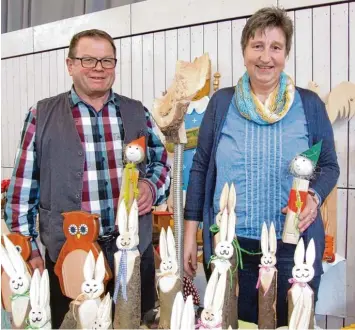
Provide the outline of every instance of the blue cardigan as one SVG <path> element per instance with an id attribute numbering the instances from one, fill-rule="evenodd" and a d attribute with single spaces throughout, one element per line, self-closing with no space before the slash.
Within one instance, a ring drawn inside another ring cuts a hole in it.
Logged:
<path id="1" fill-rule="evenodd" d="M 234 92 L 234 86 L 217 91 L 212 97 L 207 108 L 200 128 L 198 142 L 191 170 L 187 192 L 185 210 L 185 220 L 203 221 L 204 258 L 207 263 L 213 253 L 212 234 L 208 228 L 214 223 L 213 214 L 213 199 L 216 180 L 216 152 L 221 132 Z M 321 152 L 318 163 L 319 170 L 309 185 L 320 195 L 323 202 L 336 184 L 339 176 L 339 169 L 335 149 L 333 131 L 323 102 L 314 92 L 297 87 L 301 97 L 308 128 L 310 147 L 321 140 L 323 140 Z M 314 238 L 316 249 L 316 260 L 314 266 L 316 275 L 322 274 L 322 259 L 324 250 L 325 238 L 324 226 L 319 211 L 317 218 L 303 235 L 307 247 L 310 238 Z"/>

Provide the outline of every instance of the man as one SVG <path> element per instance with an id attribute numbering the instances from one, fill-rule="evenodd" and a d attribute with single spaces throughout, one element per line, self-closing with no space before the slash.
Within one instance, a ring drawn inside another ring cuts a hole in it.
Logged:
<path id="1" fill-rule="evenodd" d="M 6 222 L 11 231 L 18 232 L 32 237 L 32 253 L 30 262 L 33 268 L 43 270 L 44 264 L 35 241 L 38 234 L 36 230 L 36 217 L 39 210 L 39 228 L 41 240 L 46 248 L 45 267 L 49 270 L 50 281 L 52 320 L 53 329 L 59 327 L 67 311 L 70 300 L 61 294 L 59 281 L 54 272 L 54 265 L 65 239 L 62 227 L 62 212 L 81 209 L 88 212 L 100 214 L 100 232 L 98 242 L 103 250 L 111 268 L 114 272 L 113 255 L 117 248 L 114 240 L 118 235 L 115 223 L 123 163 L 123 145 L 143 135 L 147 136 L 146 160 L 140 168 L 139 193 L 138 205 L 140 218 L 139 222 L 141 263 L 142 315 L 154 306 L 155 288 L 154 284 L 155 274 L 152 240 L 152 230 L 151 207 L 162 203 L 166 200 L 170 183 L 169 174 L 170 169 L 166 162 L 167 154 L 161 142 L 153 130 L 153 122 L 149 112 L 140 102 L 115 94 L 111 89 L 115 79 L 116 51 L 113 39 L 106 32 L 98 30 L 87 30 L 74 35 L 70 44 L 68 57 L 66 61 L 69 73 L 73 80 L 73 86 L 70 91 L 38 102 L 28 113 L 23 130 L 14 170 L 9 189 L 5 215 Z M 111 292 L 113 288 L 113 279 L 109 284 Z"/>

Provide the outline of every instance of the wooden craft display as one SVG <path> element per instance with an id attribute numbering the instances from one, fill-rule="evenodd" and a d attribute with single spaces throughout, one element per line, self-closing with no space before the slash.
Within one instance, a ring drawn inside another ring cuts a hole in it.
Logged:
<path id="1" fill-rule="evenodd" d="M 64 218 L 63 229 L 66 239 L 66 240 L 61 250 L 54 268 L 55 273 L 58 277 L 63 295 L 75 300 L 81 292 L 81 286 L 84 281 L 84 276 L 83 271 L 86 258 L 90 250 L 91 250 L 94 256 L 95 260 L 98 258 L 101 249 L 98 243 L 96 242 L 99 234 L 99 215 L 90 213 L 83 211 L 74 211 L 70 212 L 66 212 L 62 214 Z M 112 272 L 105 258 L 105 270 L 104 286 L 112 277 Z"/>
<path id="2" fill-rule="evenodd" d="M 19 233 L 10 233 L 6 235 L 20 253 L 24 261 L 27 268 L 28 273 L 32 276 L 32 269 L 28 261 L 32 252 L 30 240 L 31 238 L 23 235 Z M 11 312 L 11 300 L 10 298 L 12 294 L 9 283 L 10 279 L 6 272 L 4 270 L 1 266 L 1 298 L 2 306 L 7 312 Z M 1 243 L 4 247 L 4 241 L 2 237 Z"/>

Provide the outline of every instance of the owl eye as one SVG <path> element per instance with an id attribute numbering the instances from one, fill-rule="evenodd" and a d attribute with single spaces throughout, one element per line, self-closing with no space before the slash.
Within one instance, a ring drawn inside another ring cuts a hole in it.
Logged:
<path id="1" fill-rule="evenodd" d="M 17 245 L 15 247 L 20 254 L 22 251 L 22 250 L 21 246 Z"/>
<path id="2" fill-rule="evenodd" d="M 82 224 L 79 226 L 79 230 L 80 234 L 85 235 L 88 233 L 88 226 L 86 224 Z"/>
<path id="3" fill-rule="evenodd" d="M 76 235 L 78 231 L 78 229 L 76 225 L 72 224 L 69 226 L 69 233 L 72 235 Z"/>

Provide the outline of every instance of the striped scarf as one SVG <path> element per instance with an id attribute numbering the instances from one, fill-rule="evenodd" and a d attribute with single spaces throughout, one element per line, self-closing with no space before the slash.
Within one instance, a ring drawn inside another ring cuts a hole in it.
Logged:
<path id="1" fill-rule="evenodd" d="M 130 249 L 119 249 L 120 252 L 121 250 L 121 255 L 119 267 L 117 277 L 116 275 L 115 289 L 113 299 L 116 305 L 118 296 L 120 285 L 121 282 L 122 286 L 122 295 L 124 300 L 127 301 L 127 252 L 130 251 L 136 251 L 138 247 L 134 247 Z"/>
<path id="2" fill-rule="evenodd" d="M 283 72 L 281 72 L 279 85 L 268 97 L 264 104 L 259 100 L 250 88 L 250 77 L 246 71 L 239 81 L 235 88 L 235 99 L 237 108 L 243 117 L 260 125 L 268 125 L 279 121 L 287 114 L 292 105 L 295 94 L 295 86 L 291 78 Z"/>

